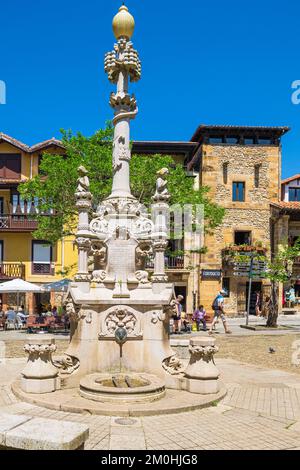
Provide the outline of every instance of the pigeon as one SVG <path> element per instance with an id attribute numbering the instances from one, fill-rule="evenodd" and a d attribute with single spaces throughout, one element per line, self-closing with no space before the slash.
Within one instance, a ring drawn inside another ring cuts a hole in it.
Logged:
<path id="1" fill-rule="evenodd" d="M 273 347 L 269 347 L 269 353 L 275 353 L 276 351 Z"/>

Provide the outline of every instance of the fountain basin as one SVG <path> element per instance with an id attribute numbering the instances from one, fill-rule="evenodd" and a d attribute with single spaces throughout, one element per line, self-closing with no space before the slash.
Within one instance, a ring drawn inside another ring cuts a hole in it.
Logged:
<path id="1" fill-rule="evenodd" d="M 159 378 L 153 375 L 145 373 L 95 373 L 84 377 L 80 382 L 80 395 L 87 399 L 101 402 L 122 403 L 143 403 L 158 400 L 165 396 L 165 383 Z"/>

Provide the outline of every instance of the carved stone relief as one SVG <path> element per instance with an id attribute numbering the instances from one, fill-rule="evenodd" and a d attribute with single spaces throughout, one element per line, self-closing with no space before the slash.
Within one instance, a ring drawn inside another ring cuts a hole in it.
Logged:
<path id="1" fill-rule="evenodd" d="M 105 316 L 102 321 L 101 328 L 99 335 L 99 339 L 115 339 L 115 333 L 118 328 L 124 328 L 126 331 L 128 339 L 132 339 L 141 338 L 143 333 L 141 329 L 140 314 L 139 312 L 127 306 L 120 306 L 116 307 L 112 307 Z"/>

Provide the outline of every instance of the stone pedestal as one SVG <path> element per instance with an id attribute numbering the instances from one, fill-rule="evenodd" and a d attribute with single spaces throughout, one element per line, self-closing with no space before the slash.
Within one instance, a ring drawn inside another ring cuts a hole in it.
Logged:
<path id="1" fill-rule="evenodd" d="M 58 387 L 58 371 L 52 362 L 52 353 L 56 351 L 55 339 L 48 335 L 42 335 L 38 337 L 28 337 L 23 349 L 28 355 L 28 361 L 24 369 L 21 374 L 21 387 L 24 392 L 31 393 L 47 393 L 55 391 Z"/>
<path id="2" fill-rule="evenodd" d="M 186 390 L 193 393 L 205 394 L 216 393 L 220 390 L 219 382 L 219 372 L 214 362 L 213 356 L 218 351 L 218 347 L 215 346 L 215 339 L 204 337 L 190 339 L 189 353 L 190 351 L 190 361 L 184 373 L 186 380 Z"/>

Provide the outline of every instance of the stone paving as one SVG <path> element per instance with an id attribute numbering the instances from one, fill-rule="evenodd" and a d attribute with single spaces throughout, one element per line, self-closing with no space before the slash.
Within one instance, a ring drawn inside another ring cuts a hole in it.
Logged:
<path id="1" fill-rule="evenodd" d="M 51 410 L 18 401 L 11 392 L 9 383 L 13 380 L 24 365 L 24 359 L 8 360 L 0 366 L 0 411 L 16 414 L 26 414 L 32 416 L 87 423 L 90 428 L 90 436 L 85 449 L 104 450 L 128 450 L 132 449 L 163 450 L 232 449 L 300 449 L 300 379 L 296 374 L 249 365 L 231 360 L 219 360 L 218 365 L 222 373 L 222 378 L 228 385 L 228 395 L 216 406 L 185 413 L 138 418 L 124 418 L 119 421 L 117 417 L 110 417 L 86 414 L 75 414 Z"/>

